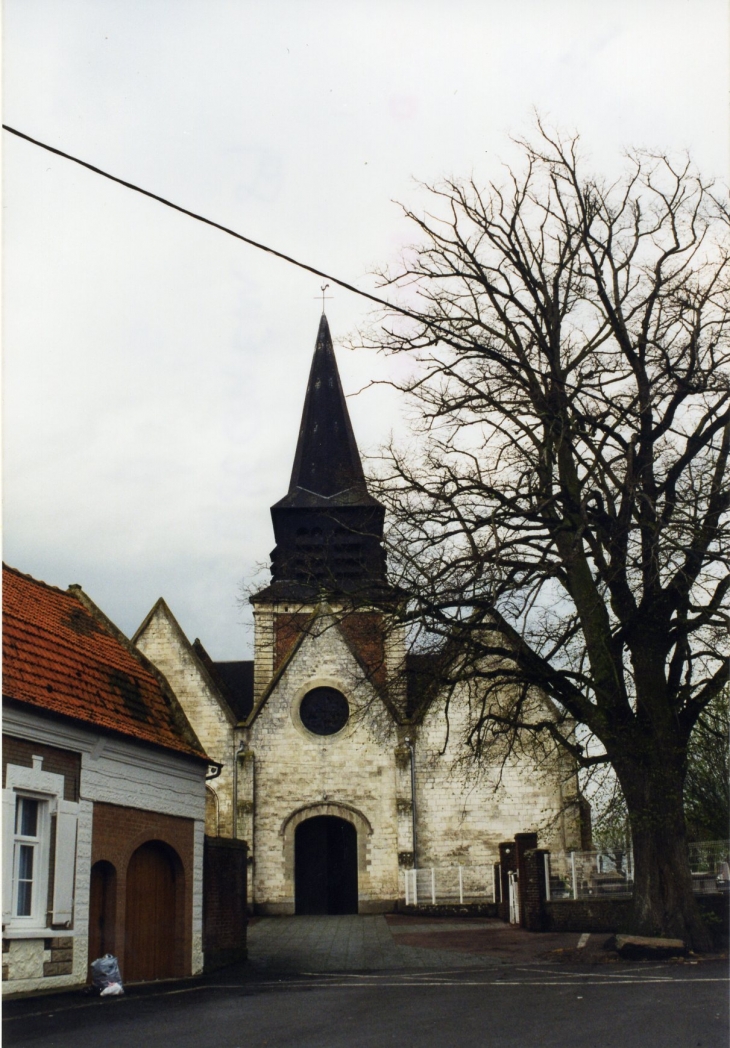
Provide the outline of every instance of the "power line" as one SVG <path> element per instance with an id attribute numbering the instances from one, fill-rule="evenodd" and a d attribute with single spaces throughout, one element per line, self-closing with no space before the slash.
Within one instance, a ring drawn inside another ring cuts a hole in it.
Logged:
<path id="1" fill-rule="evenodd" d="M 154 200 L 189 217 L 219 230 L 247 244 L 272 255 L 308 272 L 324 278 L 353 293 L 401 314 L 417 320 L 417 316 L 406 309 L 360 289 L 338 278 L 250 238 L 234 230 L 179 205 L 161 196 L 112 174 L 92 164 L 21 132 L 3 123 L 3 129 L 20 138 L 51 153 L 78 164 L 94 173 Z"/>

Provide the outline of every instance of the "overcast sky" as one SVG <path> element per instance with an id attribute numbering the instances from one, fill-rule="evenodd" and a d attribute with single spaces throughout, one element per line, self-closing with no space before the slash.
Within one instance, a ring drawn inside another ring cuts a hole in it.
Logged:
<path id="1" fill-rule="evenodd" d="M 614 169 L 622 149 L 631 145 L 690 150 L 703 171 L 725 177 L 728 167 L 728 33 L 726 0 L 340 0 L 4 0 L 4 122 L 367 290 L 375 266 L 394 261 L 412 236 L 394 201 L 419 202 L 415 182 L 451 175 L 499 176 L 498 158 L 509 155 L 508 134 L 530 132 L 533 106 L 562 128 L 579 130 L 596 169 Z M 4 445 L 5 561 L 58 587 L 77 582 L 129 636 L 162 594 L 191 640 L 198 635 L 214 659 L 250 658 L 251 636 L 240 595 L 274 545 L 268 509 L 286 490 L 319 315 L 319 280 L 4 133 Z M 360 449 L 373 452 L 400 425 L 401 404 L 380 389 L 348 400 Z M 369 316 L 368 302 L 335 287 L 326 306 L 335 343 Z M 389 373 L 389 360 L 339 349 L 338 359 L 347 394 Z"/>

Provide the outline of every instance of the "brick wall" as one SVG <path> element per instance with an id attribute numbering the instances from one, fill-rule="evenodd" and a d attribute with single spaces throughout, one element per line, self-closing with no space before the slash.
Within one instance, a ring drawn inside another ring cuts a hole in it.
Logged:
<path id="1" fill-rule="evenodd" d="M 301 633 L 305 628 L 312 615 L 298 612 L 296 613 L 281 613 L 276 616 L 274 626 L 275 638 L 274 672 L 278 669 L 297 641 Z"/>
<path id="2" fill-rule="evenodd" d="M 547 850 L 534 848 L 525 852 L 523 862 L 524 876 L 521 880 L 520 889 L 520 909 L 522 926 L 531 931 L 539 931 L 544 930 L 546 922 L 544 906 L 546 899 L 545 855 L 549 854 Z"/>
<path id="3" fill-rule="evenodd" d="M 518 874 L 519 922 L 521 926 L 526 927 L 525 899 L 529 898 L 532 906 L 534 902 L 534 895 L 537 890 L 537 882 L 533 880 L 533 886 L 529 883 L 525 860 L 527 852 L 537 848 L 537 833 L 531 832 L 525 832 L 515 834 L 516 869 Z"/>
<path id="4" fill-rule="evenodd" d="M 246 958 L 247 894 L 247 844 L 240 840 L 206 837 L 204 844 L 203 904 L 203 942 L 205 971 L 209 971 Z"/>
<path id="5" fill-rule="evenodd" d="M 545 921 L 544 930 L 550 931 L 611 933 L 631 931 L 632 899 L 580 899 L 576 900 L 558 900 L 544 903 Z M 718 893 L 717 895 L 698 896 L 696 901 L 713 938 L 715 949 L 727 949 L 730 924 L 730 897 Z"/>
<path id="6" fill-rule="evenodd" d="M 580 899 L 576 900 L 556 900 L 544 903 L 545 922 L 544 931 L 587 932 L 616 932 L 627 931 L 630 927 L 633 903 L 631 899 Z"/>
<path id="7" fill-rule="evenodd" d="M 514 842 L 506 842 L 500 845 L 501 874 L 504 894 L 507 889 L 507 871 L 516 868 L 519 873 L 520 922 L 527 930 L 538 931 L 607 933 L 630 932 L 632 927 L 633 899 L 597 898 L 547 900 L 545 864 L 546 850 L 530 846 L 536 844 L 536 834 L 517 834 Z M 696 902 L 710 931 L 715 949 L 726 949 L 730 938 L 730 894 L 719 893 L 696 896 Z M 498 907 L 498 914 L 504 921 L 509 919 L 509 906 L 503 902 Z"/>
<path id="8" fill-rule="evenodd" d="M 339 622 L 339 626 L 366 669 L 369 677 L 377 686 L 382 687 L 386 681 L 386 673 L 383 619 L 381 614 L 366 612 L 353 612 L 342 616 Z"/>
<path id="9" fill-rule="evenodd" d="M 727 951 L 730 940 L 730 893 L 726 892 L 697 897 L 698 905 L 712 937 L 714 949 Z"/>
<path id="10" fill-rule="evenodd" d="M 182 879 L 178 879 L 179 896 L 176 901 L 177 919 L 175 933 L 178 976 L 191 975 L 194 862 L 194 820 L 104 803 L 96 803 L 93 810 L 92 865 L 101 859 L 110 862 L 116 870 L 116 897 L 114 942 L 124 978 L 124 964 L 127 872 L 132 853 L 146 841 L 159 839 L 175 850 L 182 866 Z"/>
<path id="11" fill-rule="evenodd" d="M 43 771 L 64 776 L 64 799 L 76 803 L 79 799 L 79 787 L 81 771 L 81 754 L 7 735 L 3 735 L 2 746 L 2 787 L 6 787 L 6 770 L 8 764 L 31 768 L 33 755 L 43 757 Z"/>

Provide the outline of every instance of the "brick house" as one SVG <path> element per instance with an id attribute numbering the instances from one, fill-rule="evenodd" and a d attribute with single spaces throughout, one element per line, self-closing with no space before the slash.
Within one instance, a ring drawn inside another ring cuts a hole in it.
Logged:
<path id="1" fill-rule="evenodd" d="M 3 991 L 18 992 L 85 984 L 89 961 L 108 951 L 118 955 L 124 981 L 184 976 L 201 971 L 203 964 L 203 897 L 205 781 L 211 764 L 164 677 L 111 623 L 77 585 L 63 591 L 4 566 L 3 570 Z"/>
<path id="2" fill-rule="evenodd" d="M 157 602 L 132 640 L 166 676 L 207 752 L 224 766 L 220 778 L 208 784 L 208 831 L 245 839 L 250 847 L 248 895 L 256 913 L 331 913 L 388 911 L 403 894 L 403 870 L 414 866 L 481 866 L 486 872 L 498 858 L 498 844 L 522 831 L 539 829 L 543 838 L 562 850 L 580 846 L 580 804 L 575 769 L 559 758 L 538 768 L 524 755 L 482 770 L 480 778 L 463 771 L 469 697 L 466 688 L 451 698 L 448 721 L 443 712 L 447 697 L 438 689 L 429 659 L 411 654 L 387 609 L 398 598 L 387 582 L 383 537 L 384 509 L 368 491 L 337 368 L 327 320 L 321 316 L 289 490 L 271 509 L 276 543 L 272 553 L 271 584 L 254 596 L 255 644 L 253 662 L 215 663 L 197 640 L 191 645 L 163 600 Z"/>

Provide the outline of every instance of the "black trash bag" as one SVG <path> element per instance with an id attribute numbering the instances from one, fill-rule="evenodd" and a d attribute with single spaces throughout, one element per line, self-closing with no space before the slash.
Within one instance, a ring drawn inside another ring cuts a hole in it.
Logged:
<path id="1" fill-rule="evenodd" d="M 107 954 L 93 961 L 90 965 L 93 986 L 99 991 L 101 996 L 112 996 L 119 995 L 124 993 L 117 957 Z"/>

